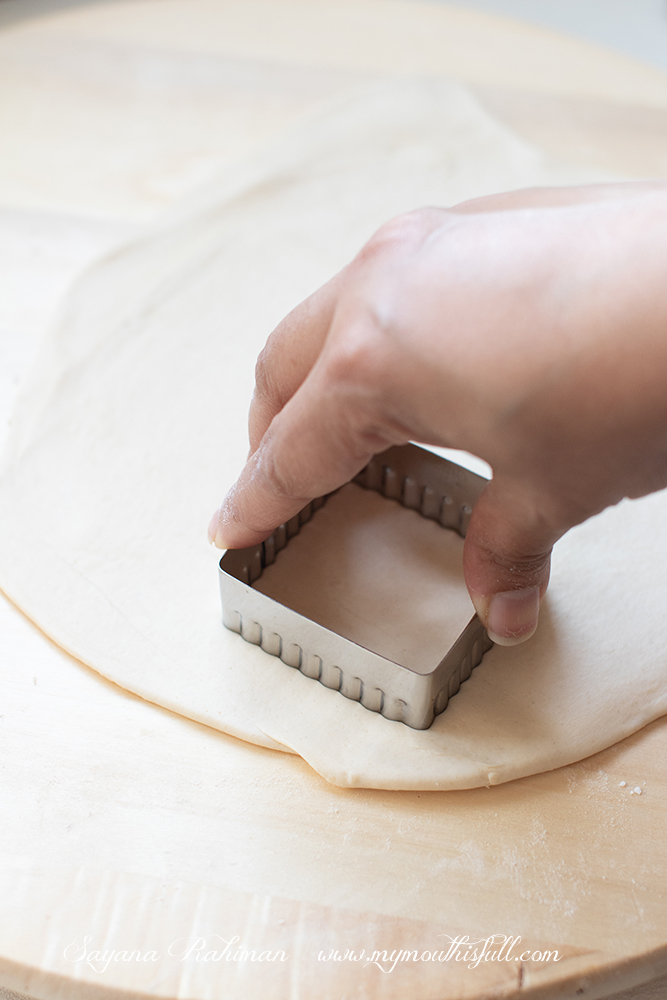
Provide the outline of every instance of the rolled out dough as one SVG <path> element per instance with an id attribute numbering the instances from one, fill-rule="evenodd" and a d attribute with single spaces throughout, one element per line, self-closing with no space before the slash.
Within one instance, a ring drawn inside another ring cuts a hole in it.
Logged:
<path id="1" fill-rule="evenodd" d="M 150 701 L 251 742 L 300 754 L 327 779 L 340 785 L 415 789 L 460 788 L 497 783 L 571 762 L 608 746 L 667 711 L 667 651 L 665 493 L 622 504 L 574 530 L 557 546 L 551 587 L 537 635 L 519 649 L 494 648 L 429 731 L 418 732 L 369 712 L 226 631 L 221 625 L 215 555 L 205 542 L 207 518 L 242 466 L 246 445 L 245 424 L 255 356 L 278 319 L 350 258 L 379 224 L 398 212 L 425 204 L 450 204 L 472 196 L 525 185 L 592 180 L 584 170 L 553 162 L 493 121 L 464 89 L 445 83 L 407 81 L 369 87 L 317 117 L 203 193 L 187 208 L 90 270 L 72 294 L 61 322 L 47 340 L 18 405 L 0 484 L 0 582 L 3 590 L 55 641 L 103 675 Z M 433 610 L 416 595 L 418 617 L 432 621 Z"/>

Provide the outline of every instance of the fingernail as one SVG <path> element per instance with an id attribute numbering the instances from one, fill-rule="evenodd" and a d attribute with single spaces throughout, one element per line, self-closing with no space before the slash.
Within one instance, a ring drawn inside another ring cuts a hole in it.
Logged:
<path id="1" fill-rule="evenodd" d="M 531 636 L 537 628 L 540 599 L 538 586 L 526 589 L 503 592 L 493 595 L 490 600 L 487 618 L 487 630 L 490 638 L 497 644 L 508 646 L 518 644 Z"/>
<path id="2" fill-rule="evenodd" d="M 215 544 L 216 540 L 221 512 L 219 507 L 216 511 L 210 521 L 208 528 L 208 539 L 211 544 Z"/>

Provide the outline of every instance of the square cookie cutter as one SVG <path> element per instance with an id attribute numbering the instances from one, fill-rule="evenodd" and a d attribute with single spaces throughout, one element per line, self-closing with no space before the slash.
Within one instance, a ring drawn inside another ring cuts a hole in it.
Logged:
<path id="1" fill-rule="evenodd" d="M 254 581 L 327 500 L 326 496 L 315 499 L 258 545 L 224 552 L 218 566 L 224 625 L 290 666 L 390 720 L 399 721 L 415 729 L 428 729 L 493 644 L 477 615 L 473 617 L 439 663 L 418 669 L 399 664 L 334 632 L 252 588 Z M 464 537 L 473 507 L 486 482 L 485 478 L 413 444 L 392 447 L 374 457 L 353 482 L 398 502 Z"/>

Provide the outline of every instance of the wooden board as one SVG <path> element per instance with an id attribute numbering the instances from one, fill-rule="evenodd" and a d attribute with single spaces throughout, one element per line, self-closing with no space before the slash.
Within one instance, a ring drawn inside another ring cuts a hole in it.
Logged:
<path id="1" fill-rule="evenodd" d="M 194 998 L 416 998 L 427 1000 L 497 996 L 598 996 L 667 971 L 667 861 L 665 854 L 667 719 L 581 764 L 491 789 L 444 793 L 372 792 L 331 788 L 299 759 L 243 744 L 131 697 L 62 653 L 5 601 L 0 604 L 0 666 L 3 674 L 0 983 L 41 999 L 154 996 Z M 486 104 L 525 134 L 573 158 L 621 171 L 665 175 L 667 141 L 655 133 L 667 114 L 667 78 L 658 72 L 572 40 L 489 17 L 406 0 L 226 2 L 222 0 L 134 0 L 69 12 L 0 35 L 0 84 L 5 149 L 0 157 L 0 211 L 22 230 L 26 262 L 15 298 L 0 317 L 14 339 L 36 339 L 75 269 L 138 222 L 150 217 L 264 139 L 361 78 L 394 71 L 451 74 L 473 84 Z M 521 937 L 507 958 L 463 961 L 464 943 L 495 935 Z M 39 219 L 42 271 L 30 270 L 30 236 Z M 229 961 L 239 947 L 271 953 L 261 961 Z M 69 272 L 57 258 L 67 233 L 76 249 Z M 52 297 L 39 314 L 25 312 L 38 287 Z M 389 953 L 369 964 L 360 951 Z M 559 960 L 519 956 L 557 951 Z M 393 965 L 392 950 L 408 954 Z"/>
<path id="2" fill-rule="evenodd" d="M 144 221 L 291 122 L 359 81 L 394 72 L 452 76 L 472 85 L 488 106 L 520 131 L 565 156 L 626 173 L 664 176 L 667 169 L 667 74 L 624 57 L 554 33 L 473 12 L 410 0 L 128 0 L 72 9 L 42 20 L 21 24 L 0 33 L 0 204 L 19 209 L 57 211 L 128 221 Z"/>

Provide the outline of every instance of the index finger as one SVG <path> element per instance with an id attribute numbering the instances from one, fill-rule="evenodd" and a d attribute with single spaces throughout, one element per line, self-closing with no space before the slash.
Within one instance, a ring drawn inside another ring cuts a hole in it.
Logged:
<path id="1" fill-rule="evenodd" d="M 306 299 L 286 316 L 271 334 L 257 361 L 255 371 L 255 387 L 249 411 L 248 424 L 251 455 L 255 452 L 272 421 L 303 383 L 319 356 L 328 334 L 334 314 L 342 276 L 342 271 Z"/>

